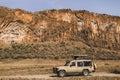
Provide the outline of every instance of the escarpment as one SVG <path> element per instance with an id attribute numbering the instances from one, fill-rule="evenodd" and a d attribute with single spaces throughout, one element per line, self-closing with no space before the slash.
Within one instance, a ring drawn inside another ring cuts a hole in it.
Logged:
<path id="1" fill-rule="evenodd" d="M 116 16 L 113 16 L 105 14 L 99 14 L 91 12 L 84 10 L 77 11 L 73 11 L 69 9 L 62 9 L 58 10 L 52 9 L 54 10 L 48 10 L 36 12 L 30 12 L 19 9 L 11 9 L 4 7 L 0 7 L 0 37 L 1 45 L 3 44 L 10 45 L 14 43 L 22 43 L 24 44 L 45 42 L 56 41 L 56 42 L 67 41 L 81 41 L 91 46 L 104 48 L 115 49 L 119 50 L 120 48 L 120 17 Z"/>

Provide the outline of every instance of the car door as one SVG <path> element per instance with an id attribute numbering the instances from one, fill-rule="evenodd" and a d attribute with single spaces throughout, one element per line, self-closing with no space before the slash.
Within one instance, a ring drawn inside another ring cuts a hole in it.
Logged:
<path id="1" fill-rule="evenodd" d="M 76 69 L 78 70 L 75 71 L 79 73 L 83 71 L 83 61 L 79 61 L 78 60 L 77 65 Z"/>
<path id="2" fill-rule="evenodd" d="M 84 68 L 88 69 L 89 71 L 93 70 L 92 63 L 91 61 L 84 61 Z"/>
<path id="3" fill-rule="evenodd" d="M 73 61 L 69 63 L 71 64 L 68 66 L 67 72 L 72 73 L 76 72 L 76 63 L 77 62 Z"/>

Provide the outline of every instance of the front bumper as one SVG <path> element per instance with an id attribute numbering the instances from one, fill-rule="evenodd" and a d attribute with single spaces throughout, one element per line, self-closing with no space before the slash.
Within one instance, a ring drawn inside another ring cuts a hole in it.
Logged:
<path id="1" fill-rule="evenodd" d="M 53 73 L 57 73 L 58 69 L 58 68 L 53 67 Z"/>

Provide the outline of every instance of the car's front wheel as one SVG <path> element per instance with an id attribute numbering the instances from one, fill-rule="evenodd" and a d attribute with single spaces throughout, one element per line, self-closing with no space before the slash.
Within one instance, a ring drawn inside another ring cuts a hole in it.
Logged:
<path id="1" fill-rule="evenodd" d="M 60 77 L 64 77 L 66 74 L 67 73 L 63 70 L 62 70 L 58 72 L 58 76 Z"/>
<path id="2" fill-rule="evenodd" d="M 88 76 L 89 75 L 89 71 L 87 70 L 83 70 L 83 74 L 84 76 Z"/>

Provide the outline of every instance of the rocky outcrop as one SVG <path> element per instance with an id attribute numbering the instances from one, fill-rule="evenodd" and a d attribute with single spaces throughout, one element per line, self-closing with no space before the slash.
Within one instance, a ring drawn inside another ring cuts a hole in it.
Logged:
<path id="1" fill-rule="evenodd" d="M 41 42 L 50 41 L 81 41 L 91 46 L 107 48 L 112 49 L 120 49 L 120 17 L 116 16 L 113 16 L 105 14 L 100 14 L 94 13 L 87 11 L 83 10 L 79 11 L 73 11 L 69 9 L 51 10 L 47 10 L 33 13 L 29 12 L 19 9 L 11 9 L 4 7 L 0 7 L 0 41 L 5 44 L 8 45 L 12 44 L 13 43 L 26 43 L 24 44 Z"/>

